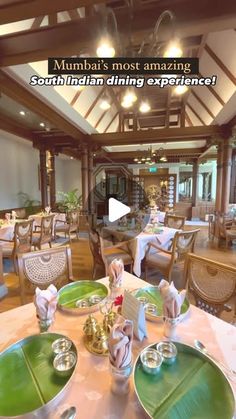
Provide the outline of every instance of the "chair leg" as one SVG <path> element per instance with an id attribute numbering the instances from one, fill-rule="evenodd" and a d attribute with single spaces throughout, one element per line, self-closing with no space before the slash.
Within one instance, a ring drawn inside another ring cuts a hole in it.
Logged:
<path id="1" fill-rule="evenodd" d="M 147 281 L 148 273 L 148 267 L 146 263 L 145 265 L 145 281 Z"/>
<path id="2" fill-rule="evenodd" d="M 49 245 L 49 247 L 52 248 L 52 244 L 50 240 Z"/>
<path id="3" fill-rule="evenodd" d="M 17 257 L 15 254 L 13 257 L 13 261 L 14 271 L 17 275 L 18 273 L 18 268 Z"/>

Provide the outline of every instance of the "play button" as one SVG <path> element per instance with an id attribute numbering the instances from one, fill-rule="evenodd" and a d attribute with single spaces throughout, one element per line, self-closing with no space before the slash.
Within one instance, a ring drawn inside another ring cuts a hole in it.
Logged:
<path id="1" fill-rule="evenodd" d="M 122 203 L 114 198 L 110 198 L 109 201 L 108 214 L 108 218 L 109 222 L 113 222 L 128 214 L 131 210 L 130 207 Z"/>

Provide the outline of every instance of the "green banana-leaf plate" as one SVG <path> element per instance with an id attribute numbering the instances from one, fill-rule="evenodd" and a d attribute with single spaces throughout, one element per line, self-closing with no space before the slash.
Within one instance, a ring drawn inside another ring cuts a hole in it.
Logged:
<path id="1" fill-rule="evenodd" d="M 145 315 L 146 319 L 150 320 L 151 321 L 160 322 L 163 318 L 163 303 L 158 286 L 147 286 L 149 287 L 140 288 L 132 291 L 132 293 L 136 298 L 141 297 L 145 297 L 149 303 L 155 304 L 157 308 L 157 314 L 151 314 L 146 312 Z M 187 315 L 190 309 L 190 304 L 187 298 L 185 298 L 185 300 L 181 308 L 181 312 L 179 317 L 179 321 L 182 321 Z"/>
<path id="2" fill-rule="evenodd" d="M 80 314 L 86 314 L 98 310 L 99 306 L 108 295 L 108 288 L 103 284 L 96 281 L 84 280 L 86 281 L 79 281 L 66 285 L 59 290 L 58 307 L 63 310 L 71 313 Z M 91 305 L 84 307 L 77 307 L 76 304 L 82 301 L 89 301 L 89 297 L 98 296 L 102 299 L 97 303 L 88 303 Z"/>
<path id="3" fill-rule="evenodd" d="M 65 395 L 67 387 L 75 368 L 68 376 L 64 377 L 58 375 L 53 366 L 54 354 L 52 350 L 52 343 L 57 339 L 65 336 L 55 333 L 44 333 L 42 334 L 30 336 L 12 345 L 0 354 L 0 418 L 27 418 L 37 414 L 37 417 L 48 417 L 48 415 L 58 404 Z M 76 346 L 72 343 L 71 350 L 77 354 Z"/>
<path id="4" fill-rule="evenodd" d="M 140 357 L 137 358 L 134 368 L 134 379 L 135 391 L 142 406 L 148 415 L 154 419 L 232 419 L 234 414 L 235 404 L 233 391 L 229 382 L 219 367 L 208 357 L 193 347 L 180 343 L 174 342 L 178 350 L 178 354 L 175 362 L 170 365 L 162 364 L 159 372 L 155 375 L 150 375 L 144 371 L 141 364 Z M 156 344 L 149 346 L 155 348 Z"/>

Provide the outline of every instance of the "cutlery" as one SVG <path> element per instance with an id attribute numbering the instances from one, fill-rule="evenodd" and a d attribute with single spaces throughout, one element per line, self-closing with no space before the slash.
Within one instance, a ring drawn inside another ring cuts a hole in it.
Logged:
<path id="1" fill-rule="evenodd" d="M 61 414 L 60 419 L 74 419 L 76 416 L 76 407 L 72 406 L 71 407 L 67 409 Z"/>
<path id="2" fill-rule="evenodd" d="M 213 359 L 216 362 L 223 368 L 227 371 L 234 376 L 236 376 L 236 371 L 228 367 L 223 363 L 221 362 L 211 354 L 208 351 L 206 347 L 203 343 L 198 340 L 194 340 L 194 346 L 203 353 L 207 355 Z"/>

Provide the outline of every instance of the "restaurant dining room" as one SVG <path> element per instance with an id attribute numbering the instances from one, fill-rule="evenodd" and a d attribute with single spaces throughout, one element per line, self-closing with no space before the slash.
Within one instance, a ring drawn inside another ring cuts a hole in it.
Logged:
<path id="1" fill-rule="evenodd" d="M 147 419 L 236 419 L 236 47 L 236 0 L 58 0 L 0 0 L 0 419 Z"/>

